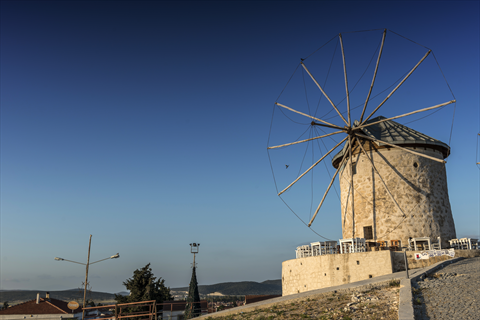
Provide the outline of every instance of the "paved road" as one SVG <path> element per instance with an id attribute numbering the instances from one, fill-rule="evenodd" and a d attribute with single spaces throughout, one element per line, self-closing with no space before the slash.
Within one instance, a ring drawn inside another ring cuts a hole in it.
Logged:
<path id="1" fill-rule="evenodd" d="M 424 280 L 417 283 L 412 283 L 412 291 L 417 294 L 413 296 L 413 301 L 416 320 L 433 319 L 449 320 L 453 319 L 458 320 L 480 320 L 480 257 L 462 260 L 447 266 L 439 270 L 434 274 Z"/>

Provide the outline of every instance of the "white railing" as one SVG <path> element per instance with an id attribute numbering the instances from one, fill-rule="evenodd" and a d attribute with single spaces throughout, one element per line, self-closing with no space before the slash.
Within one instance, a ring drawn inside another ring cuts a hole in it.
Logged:
<path id="1" fill-rule="evenodd" d="M 296 248 L 296 258 L 301 258 L 331 254 L 349 253 L 358 252 L 366 252 L 366 246 L 365 239 L 361 238 L 355 238 L 353 239 L 340 239 L 340 247 L 337 241 L 313 242 L 309 245 L 303 245 Z"/>
<path id="2" fill-rule="evenodd" d="M 365 252 L 367 251 L 366 246 L 366 240 L 363 238 L 352 238 L 348 239 L 341 239 L 339 240 L 340 244 L 340 249 L 341 253 L 350 253 Z"/>
<path id="3" fill-rule="evenodd" d="M 463 238 L 459 239 L 453 239 L 449 240 L 450 247 L 459 250 L 466 250 L 479 249 L 479 246 L 478 239 L 468 238 Z"/>
<path id="4" fill-rule="evenodd" d="M 296 248 L 296 258 L 301 258 L 325 255 L 330 254 L 340 254 L 364 252 L 368 251 L 368 244 L 371 245 L 371 241 L 367 242 L 365 238 L 351 238 L 349 239 L 339 239 L 339 241 L 312 242 L 310 245 L 303 245 Z M 442 250 L 441 238 L 437 236 L 437 242 L 432 243 L 430 237 L 420 237 L 418 238 L 410 238 L 408 242 L 408 247 L 398 248 L 401 250 L 413 250 L 417 251 L 422 250 Z M 461 250 L 466 250 L 479 249 L 479 239 L 467 238 L 449 240 L 450 248 Z M 387 241 L 376 241 L 376 250 L 383 249 L 397 250 L 395 246 L 389 247 Z M 393 242 L 399 242 L 398 239 L 390 242 Z M 377 247 L 382 244 L 381 248 Z"/>

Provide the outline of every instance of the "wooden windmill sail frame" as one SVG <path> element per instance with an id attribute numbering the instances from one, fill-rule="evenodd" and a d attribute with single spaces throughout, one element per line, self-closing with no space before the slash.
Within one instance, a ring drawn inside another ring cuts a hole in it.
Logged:
<path id="1" fill-rule="evenodd" d="M 286 105 L 276 102 L 275 105 L 308 118 L 312 120 L 311 125 L 320 126 L 337 130 L 330 133 L 307 139 L 274 146 L 269 146 L 268 149 L 273 149 L 298 144 L 343 133 L 347 134 L 344 138 L 286 187 L 278 193 L 279 196 L 289 189 L 323 160 L 336 149 L 345 142 L 343 149 L 343 157 L 324 194 L 319 204 L 309 222 L 308 227 L 312 225 L 324 202 L 326 197 L 338 174 L 346 164 L 350 167 L 350 174 L 349 178 L 350 190 L 348 196 L 351 197 L 351 209 L 353 224 L 355 224 L 355 190 L 353 182 L 354 163 L 352 156 L 354 147 L 359 146 L 357 151 L 365 156 L 370 164 L 373 171 L 379 178 L 389 197 L 399 212 L 405 217 L 405 214 L 382 178 L 373 161 L 368 155 L 363 145 L 365 141 L 377 146 L 384 145 L 436 161 L 443 163 L 447 161 L 389 143 L 375 138 L 363 133 L 362 129 L 384 122 L 443 107 L 456 102 L 456 100 L 452 100 L 432 106 L 427 107 L 389 118 L 375 119 L 369 121 L 387 101 L 405 82 L 431 53 L 431 49 L 418 61 L 398 84 L 369 115 L 365 117 L 365 114 L 376 79 L 382 55 L 387 30 L 384 29 L 375 68 L 369 90 L 365 101 L 363 107 L 361 115 L 358 121 L 352 121 L 350 102 L 350 95 L 347 77 L 347 69 L 342 34 L 339 34 L 339 40 L 341 48 L 345 87 L 347 108 L 347 120 L 342 114 L 322 87 L 318 82 L 302 60 L 301 65 L 306 72 L 345 124 L 343 127 L 299 111 Z"/>

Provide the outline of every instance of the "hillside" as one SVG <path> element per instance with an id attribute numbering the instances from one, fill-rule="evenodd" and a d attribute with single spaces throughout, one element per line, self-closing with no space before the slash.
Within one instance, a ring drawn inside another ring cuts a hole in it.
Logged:
<path id="1" fill-rule="evenodd" d="M 40 290 L 5 290 L 0 292 L 0 303 L 8 301 L 10 305 L 17 304 L 22 302 L 36 299 L 37 293 L 40 293 L 40 297 L 45 298 L 46 294 L 46 291 Z M 83 301 L 83 290 L 77 289 L 69 289 L 71 290 L 55 291 L 49 291 L 51 299 L 53 298 L 65 301 L 70 301 L 74 300 L 79 301 Z M 114 294 L 110 293 L 98 292 L 93 291 L 88 293 L 87 294 L 87 298 L 93 300 L 97 302 L 102 301 L 114 301 Z"/>
<path id="2" fill-rule="evenodd" d="M 208 285 L 199 285 L 199 293 L 204 295 L 216 292 L 220 292 L 224 295 L 258 295 L 262 294 L 269 295 L 278 295 L 282 294 L 281 280 L 268 280 L 260 283 L 251 281 L 235 282 L 230 282 Z M 0 304 L 6 301 L 11 305 L 27 301 L 36 299 L 37 293 L 40 293 L 40 297 L 44 298 L 46 295 L 46 291 L 40 290 L 0 290 Z M 79 289 L 71 289 L 60 291 L 50 291 L 50 297 L 65 301 L 83 301 L 83 291 Z M 104 301 L 114 301 L 114 294 L 101 292 L 92 291 L 87 294 L 87 298 L 93 300 L 98 303 Z M 188 287 L 171 288 L 171 291 L 188 291 Z M 121 294 L 128 294 L 125 291 Z"/>
<path id="3" fill-rule="evenodd" d="M 281 289 L 282 283 L 281 279 L 277 279 L 279 280 L 267 280 L 260 283 L 264 284 L 275 285 L 280 287 Z"/>
<path id="4" fill-rule="evenodd" d="M 260 283 L 251 281 L 235 282 L 229 282 L 210 285 L 198 285 L 199 293 L 203 295 L 212 293 L 219 292 L 225 295 L 270 295 L 282 295 L 282 289 L 281 280 L 268 280 Z M 188 291 L 188 287 L 182 287 L 180 288 L 172 288 L 171 291 Z"/>

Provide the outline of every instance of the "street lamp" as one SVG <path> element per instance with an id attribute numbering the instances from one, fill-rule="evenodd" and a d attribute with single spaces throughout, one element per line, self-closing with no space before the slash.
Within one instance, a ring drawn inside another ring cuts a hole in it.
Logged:
<path id="1" fill-rule="evenodd" d="M 199 248 L 200 244 L 198 243 L 192 243 L 190 244 L 191 248 L 191 253 L 193 253 L 194 255 L 193 263 L 193 267 L 195 267 L 195 254 L 197 253 L 199 253 Z"/>
<path id="2" fill-rule="evenodd" d="M 90 257 L 91 241 L 92 235 L 90 235 L 89 241 L 89 245 L 87 263 L 83 263 L 65 259 L 59 257 L 55 257 L 54 260 L 59 261 L 66 261 L 83 265 L 87 266 L 86 267 L 85 285 L 84 292 L 83 304 L 82 313 L 82 320 L 84 320 L 84 316 L 85 312 L 84 309 L 86 305 L 86 295 L 87 289 L 88 277 L 89 265 L 103 261 L 109 259 L 115 259 L 120 257 L 119 253 L 118 253 L 107 258 L 103 259 L 90 263 Z"/>

